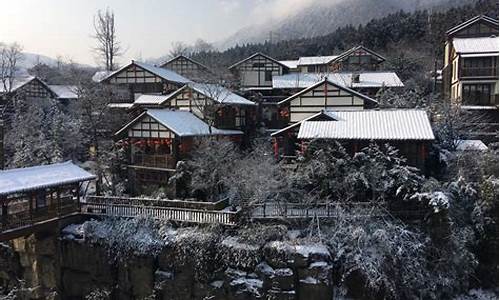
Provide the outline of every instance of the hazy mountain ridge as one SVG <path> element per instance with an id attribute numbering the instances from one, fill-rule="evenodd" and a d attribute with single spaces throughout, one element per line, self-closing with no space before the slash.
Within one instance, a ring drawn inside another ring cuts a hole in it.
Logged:
<path id="1" fill-rule="evenodd" d="M 261 24 L 248 27 L 241 29 L 226 39 L 216 44 L 218 48 L 223 49 L 239 44 L 254 43 L 262 42 L 268 40 L 272 37 L 273 41 L 300 38 L 306 38 L 325 35 L 341 27 L 348 25 L 356 26 L 365 24 L 372 19 L 380 18 L 401 10 L 406 11 L 412 11 L 422 9 L 439 9 L 449 6 L 455 6 L 472 1 L 458 0 L 452 1 L 446 0 L 340 0 L 330 3 L 321 3 L 311 5 L 279 21 L 272 21 Z"/>

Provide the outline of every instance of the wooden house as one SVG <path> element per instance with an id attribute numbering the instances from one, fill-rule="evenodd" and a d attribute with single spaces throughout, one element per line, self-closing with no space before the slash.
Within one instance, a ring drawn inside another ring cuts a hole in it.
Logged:
<path id="1" fill-rule="evenodd" d="M 166 69 L 171 70 L 191 80 L 196 81 L 200 81 L 204 82 L 212 78 L 214 75 L 207 66 L 188 57 L 183 55 L 178 56 L 173 58 L 160 65 L 160 67 Z"/>
<path id="2" fill-rule="evenodd" d="M 355 91 L 349 88 L 338 84 L 326 78 L 301 91 L 283 100 L 278 103 L 278 113 L 284 124 L 290 124 L 298 122 L 323 110 L 361 110 L 376 106 L 378 103 L 371 98 Z"/>
<path id="3" fill-rule="evenodd" d="M 138 95 L 143 94 L 153 94 L 164 95 L 169 94 L 191 81 L 183 76 L 171 70 L 162 68 L 144 63 L 134 61 L 102 78 L 100 82 L 107 84 L 112 84 L 120 86 L 129 91 L 129 102 L 133 102 Z"/>
<path id="4" fill-rule="evenodd" d="M 430 122 L 425 111 L 412 109 L 384 110 L 375 110 L 370 109 L 354 111 L 346 110 L 322 111 L 312 116 L 273 134 L 275 155 L 280 158 L 293 157 L 297 151 L 303 151 L 311 140 L 318 139 L 337 141 L 341 143 L 349 153 L 354 154 L 372 142 L 383 144 L 389 143 L 399 149 L 400 153 L 407 158 L 409 164 L 419 167 L 424 169 L 429 153 L 430 146 L 434 139 L 434 136 Z"/>
<path id="5" fill-rule="evenodd" d="M 297 67 L 295 68 L 302 73 L 314 73 L 319 74 L 335 72 L 360 71 L 377 71 L 380 69 L 380 65 L 386 60 L 383 56 L 363 46 L 357 46 L 338 55 L 301 57 L 296 62 Z M 288 64 L 292 64 L 289 61 Z"/>
<path id="6" fill-rule="evenodd" d="M 473 106 L 493 106 L 498 105 L 498 57 L 499 53 L 498 42 L 498 31 L 499 27 L 498 20 L 493 19 L 486 16 L 481 15 L 473 18 L 447 31 L 447 35 L 445 45 L 445 52 L 443 74 L 444 94 L 449 97 L 452 101 L 460 101 L 462 105 Z"/>
<path id="7" fill-rule="evenodd" d="M 447 31 L 445 44 L 444 67 L 442 72 L 443 92 L 445 96 L 450 99 L 453 104 L 459 105 L 464 113 L 464 117 L 474 124 L 472 127 L 478 127 L 467 134 L 473 137 L 490 136 L 495 136 L 498 131 L 498 116 L 499 82 L 498 71 L 499 55 L 498 20 L 481 15 L 473 18 Z M 480 123 L 488 126 L 474 126 Z"/>
<path id="8" fill-rule="evenodd" d="M 175 170 L 178 161 L 187 157 L 194 144 L 201 139 L 208 137 L 214 137 L 218 139 L 240 140 L 243 132 L 236 130 L 223 130 L 209 125 L 189 111 L 162 109 L 147 109 L 115 134 L 124 144 L 128 150 L 129 157 L 128 159 L 129 175 L 132 190 L 136 191 L 145 185 L 154 185 L 166 187 L 168 178 Z"/>
<path id="9" fill-rule="evenodd" d="M 120 105 L 122 107 L 141 112 L 145 109 L 150 108 L 156 108 L 160 109 L 165 108 L 175 110 L 188 111 L 192 113 L 202 120 L 213 123 L 217 127 L 223 129 L 236 129 L 246 131 L 252 129 L 255 125 L 256 104 L 220 85 L 204 83 L 190 83 L 167 95 L 141 95 L 132 103 L 126 106 Z"/>
<path id="10" fill-rule="evenodd" d="M 370 97 L 374 97 L 380 90 L 388 88 L 393 89 L 404 87 L 404 84 L 395 72 L 373 71 L 365 71 L 361 72 L 334 72 L 321 74 L 305 73 L 292 73 L 280 76 L 273 77 L 273 89 L 277 91 L 281 91 L 281 94 L 290 96 L 326 78 L 339 85 L 344 86 Z"/>
<path id="11" fill-rule="evenodd" d="M 247 58 L 230 66 L 229 69 L 239 80 L 240 89 L 245 90 L 268 90 L 272 89 L 272 80 L 273 76 L 277 76 L 285 74 L 289 72 L 288 66 L 277 60 L 261 53 L 256 53 Z"/>
<path id="12" fill-rule="evenodd" d="M 57 98 L 57 96 L 53 90 L 43 81 L 37 77 L 31 76 L 24 77 L 17 77 L 13 79 L 11 83 L 7 79 L 5 87 L 3 83 L 0 83 L 0 97 L 5 97 L 6 96 L 13 97 L 11 96 L 21 97 L 25 99 L 32 98 Z"/>
<path id="13" fill-rule="evenodd" d="M 27 226 L 46 221 L 71 215 L 80 211 L 80 200 L 82 192 L 84 193 L 86 189 L 84 183 L 95 179 L 96 176 L 69 162 L 24 168 L 11 169 L 0 171 L 0 232 Z"/>

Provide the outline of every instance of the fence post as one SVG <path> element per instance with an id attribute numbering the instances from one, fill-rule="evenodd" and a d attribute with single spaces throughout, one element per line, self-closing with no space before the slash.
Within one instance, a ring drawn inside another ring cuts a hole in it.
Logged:
<path id="1" fill-rule="evenodd" d="M 266 215 L 266 204 L 264 201 L 263 208 L 263 216 L 265 219 Z"/>

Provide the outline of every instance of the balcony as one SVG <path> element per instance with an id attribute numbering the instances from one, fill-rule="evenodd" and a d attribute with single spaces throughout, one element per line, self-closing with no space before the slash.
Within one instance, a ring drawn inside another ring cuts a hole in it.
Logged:
<path id="1" fill-rule="evenodd" d="M 468 67 L 466 68 L 461 68 L 460 71 L 460 77 L 498 77 L 498 69 L 495 67 Z"/>
<path id="2" fill-rule="evenodd" d="M 133 159 L 130 165 L 145 167 L 153 168 L 168 169 L 175 169 L 176 165 L 176 160 L 172 155 L 166 154 L 145 154 L 137 153 L 133 155 Z"/>

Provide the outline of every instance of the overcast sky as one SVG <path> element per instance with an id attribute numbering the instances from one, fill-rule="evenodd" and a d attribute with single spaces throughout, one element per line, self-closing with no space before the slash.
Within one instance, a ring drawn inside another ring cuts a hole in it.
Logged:
<path id="1" fill-rule="evenodd" d="M 123 45 L 128 50 L 122 61 L 134 58 L 154 58 L 166 54 L 174 41 L 192 42 L 199 38 L 209 41 L 217 41 L 223 39 L 242 27 L 271 19 L 278 19 L 301 8 L 314 1 L 327 1 L 325 0 L 0 0 L 0 42 L 11 42 L 16 41 L 23 45 L 25 51 L 55 57 L 59 55 L 83 63 L 95 65 L 95 60 L 91 49 L 94 42 L 91 37 L 93 30 L 92 21 L 96 11 L 107 7 L 114 10 L 118 36 Z"/>

